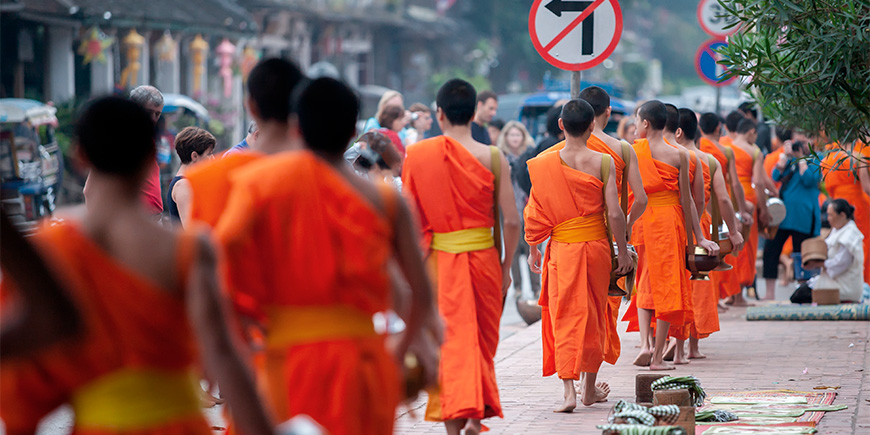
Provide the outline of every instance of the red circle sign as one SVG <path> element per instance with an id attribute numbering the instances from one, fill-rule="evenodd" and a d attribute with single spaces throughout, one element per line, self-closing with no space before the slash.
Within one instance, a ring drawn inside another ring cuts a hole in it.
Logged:
<path id="1" fill-rule="evenodd" d="M 727 41 L 716 39 L 711 39 L 702 44 L 696 52 L 695 61 L 695 68 L 700 78 L 708 84 L 715 87 L 724 87 L 734 82 L 738 77 L 734 76 L 720 83 L 719 79 L 726 73 L 718 64 L 719 55 L 715 52 L 719 47 L 727 45 Z"/>
<path id="2" fill-rule="evenodd" d="M 621 9 L 617 0 L 572 1 L 568 0 L 534 0 L 529 16 L 529 32 L 534 48 L 551 65 L 568 71 L 581 71 L 598 65 L 612 54 L 620 40 L 623 24 Z"/>
<path id="3" fill-rule="evenodd" d="M 723 38 L 736 32 L 740 26 L 735 26 L 728 29 L 724 29 L 738 19 L 731 15 L 726 15 L 726 11 L 722 7 L 717 0 L 700 0 L 697 9 L 697 18 L 702 29 L 711 36 L 719 38 Z"/>

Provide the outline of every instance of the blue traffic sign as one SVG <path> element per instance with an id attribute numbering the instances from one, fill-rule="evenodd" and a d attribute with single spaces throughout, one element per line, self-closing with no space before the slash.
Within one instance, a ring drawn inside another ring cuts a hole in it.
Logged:
<path id="1" fill-rule="evenodd" d="M 720 81 L 725 75 L 727 71 L 725 67 L 717 63 L 721 56 L 715 51 L 720 48 L 728 45 L 726 41 L 714 39 L 707 41 L 700 46 L 696 54 L 695 63 L 696 70 L 701 78 L 710 85 L 719 87 L 728 85 L 736 79 L 736 77 L 732 77 L 724 81 Z"/>

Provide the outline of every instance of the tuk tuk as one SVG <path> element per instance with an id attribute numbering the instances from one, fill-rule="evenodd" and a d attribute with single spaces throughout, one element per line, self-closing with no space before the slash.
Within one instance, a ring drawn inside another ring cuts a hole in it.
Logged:
<path id="1" fill-rule="evenodd" d="M 2 188 L 0 199 L 3 209 L 18 228 L 26 234 L 32 233 L 40 219 L 51 216 L 56 207 L 57 195 L 61 186 L 63 170 L 62 165 L 63 159 L 55 137 L 54 130 L 57 126 L 56 108 L 34 100 L 24 99 L 0 99 L 0 181 Z"/>
<path id="2" fill-rule="evenodd" d="M 519 119 L 534 137 L 536 142 L 540 141 L 546 132 L 546 113 L 553 106 L 561 105 L 570 100 L 570 92 L 562 89 L 557 89 L 550 91 L 544 91 L 531 94 L 525 97 L 519 108 Z M 613 96 L 620 94 L 611 84 L 581 82 L 581 89 L 593 85 L 601 87 L 611 96 L 612 115 L 607 125 L 603 129 L 606 133 L 615 134 L 618 124 L 622 117 L 632 115 L 635 103 Z"/>

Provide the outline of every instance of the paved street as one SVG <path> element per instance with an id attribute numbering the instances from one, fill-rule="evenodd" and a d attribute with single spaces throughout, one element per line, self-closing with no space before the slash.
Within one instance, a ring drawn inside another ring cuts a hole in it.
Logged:
<path id="1" fill-rule="evenodd" d="M 698 376 L 707 392 L 773 389 L 789 389 L 810 391 L 819 386 L 840 386 L 835 404 L 846 404 L 850 409 L 826 414 L 819 427 L 821 434 L 870 434 L 870 324 L 863 322 L 746 322 L 744 309 L 732 309 L 721 317 L 722 331 L 702 342 L 702 351 L 709 355 L 707 360 L 694 360 L 690 365 L 676 369 L 675 374 L 692 374 Z M 636 351 L 637 334 L 623 334 L 623 354 L 616 366 L 603 365 L 599 379 L 610 383 L 612 390 L 610 403 L 579 409 L 572 414 L 556 414 L 551 411 L 559 402 L 562 388 L 558 378 L 541 378 L 541 344 L 539 323 L 511 335 L 501 342 L 496 358 L 496 368 L 505 418 L 488 420 L 487 424 L 495 434 L 548 433 L 592 434 L 600 433 L 594 426 L 604 422 L 613 402 L 619 399 L 634 400 L 634 377 L 640 370 L 630 364 Z M 398 418 L 395 433 L 417 434 L 426 433 L 443 433 L 443 425 L 421 421 L 426 402 L 420 399 Z M 502 325 L 512 331 L 521 327 Z"/>

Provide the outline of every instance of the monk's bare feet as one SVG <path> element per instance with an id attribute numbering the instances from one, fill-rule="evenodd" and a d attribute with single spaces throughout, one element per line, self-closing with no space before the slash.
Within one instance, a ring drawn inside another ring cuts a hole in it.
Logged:
<path id="1" fill-rule="evenodd" d="M 675 370 L 676 367 L 674 365 L 667 363 L 663 361 L 661 364 L 653 364 L 651 363 L 649 367 L 650 371 L 656 371 Z"/>
<path id="2" fill-rule="evenodd" d="M 576 407 L 576 395 L 572 395 L 569 397 L 565 397 L 562 405 L 558 408 L 553 411 L 559 413 L 571 413 Z"/>
<path id="3" fill-rule="evenodd" d="M 642 350 L 635 359 L 633 363 L 634 365 L 644 367 L 649 366 L 652 358 L 652 351 L 648 350 Z"/>
<path id="4" fill-rule="evenodd" d="M 750 307 L 755 305 L 750 303 L 743 297 L 743 295 L 742 294 L 738 294 L 733 296 L 732 301 L 732 306 L 737 307 Z"/>
<path id="5" fill-rule="evenodd" d="M 673 363 L 676 365 L 685 365 L 690 363 L 689 359 L 687 357 L 683 356 L 675 356 Z"/>
<path id="6" fill-rule="evenodd" d="M 728 307 L 724 305 L 724 303 L 720 300 L 717 305 L 717 309 L 719 313 L 723 313 L 728 311 L 729 309 Z"/>
<path id="7" fill-rule="evenodd" d="M 677 341 L 675 338 L 671 338 L 668 343 L 665 351 L 663 359 L 666 361 L 673 361 L 674 357 L 677 347 Z"/>
<path id="8" fill-rule="evenodd" d="M 606 402 L 607 398 L 610 393 L 610 388 L 608 384 L 604 382 L 598 382 L 595 386 L 594 390 L 591 394 L 587 394 L 585 390 L 581 396 L 581 402 L 586 406 L 590 406 L 596 403 Z"/>
<path id="9" fill-rule="evenodd" d="M 703 354 L 699 351 L 690 349 L 688 356 L 689 359 L 703 359 L 708 358 Z"/>
<path id="10" fill-rule="evenodd" d="M 482 430 L 482 425 L 480 420 L 474 419 L 469 419 L 466 424 L 464 428 L 464 433 L 467 435 L 479 435 Z"/>

